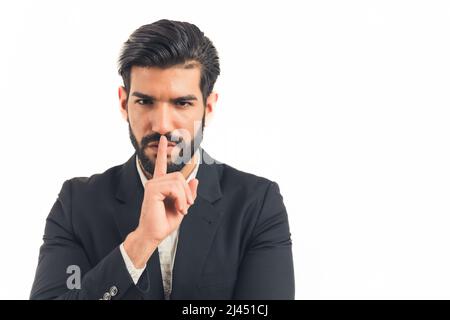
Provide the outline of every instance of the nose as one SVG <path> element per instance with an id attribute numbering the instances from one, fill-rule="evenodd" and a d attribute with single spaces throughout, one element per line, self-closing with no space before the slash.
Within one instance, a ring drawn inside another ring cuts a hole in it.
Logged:
<path id="1" fill-rule="evenodd" d="M 152 130 L 153 132 L 157 132 L 162 135 L 167 133 L 171 131 L 172 130 L 170 117 L 170 109 L 168 105 L 164 104 L 160 104 L 155 108 L 154 112 L 152 112 L 150 116 L 151 118 L 150 120 L 152 124 Z"/>

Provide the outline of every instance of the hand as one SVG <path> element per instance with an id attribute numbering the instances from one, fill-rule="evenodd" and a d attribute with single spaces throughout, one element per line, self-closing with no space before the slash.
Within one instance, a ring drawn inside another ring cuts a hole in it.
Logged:
<path id="1" fill-rule="evenodd" d="M 198 180 L 194 179 L 187 183 L 183 175 L 179 172 L 175 172 L 167 174 L 167 138 L 162 135 L 159 142 L 155 167 L 152 179 L 148 180 L 145 186 L 144 195 L 139 224 L 136 230 L 131 233 L 127 238 L 124 243 L 125 250 L 136 267 L 145 264 L 148 259 L 161 241 L 177 229 L 189 208 L 195 201 L 197 194 Z"/>
<path id="2" fill-rule="evenodd" d="M 167 174 L 167 138 L 162 135 L 159 144 L 153 178 L 147 181 L 144 194 L 139 225 L 146 237 L 153 241 L 160 242 L 175 230 L 180 224 L 185 214 L 187 214 L 189 208 L 195 201 L 197 192 L 198 180 L 194 179 L 187 183 L 181 172 L 175 172 Z"/>

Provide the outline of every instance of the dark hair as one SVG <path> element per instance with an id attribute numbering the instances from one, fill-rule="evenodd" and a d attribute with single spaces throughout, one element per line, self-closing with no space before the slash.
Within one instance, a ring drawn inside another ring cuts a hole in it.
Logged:
<path id="1" fill-rule="evenodd" d="M 142 26 L 133 32 L 124 44 L 118 61 L 119 67 L 118 72 L 122 77 L 126 91 L 130 94 L 130 74 L 132 66 L 150 67 L 154 66 L 164 68 L 185 63 L 189 61 L 195 61 L 200 65 L 201 71 L 200 87 L 203 97 L 204 103 L 212 91 L 215 82 L 220 72 L 219 59 L 217 51 L 212 43 L 196 25 L 190 23 L 163 19 L 153 23 Z"/>

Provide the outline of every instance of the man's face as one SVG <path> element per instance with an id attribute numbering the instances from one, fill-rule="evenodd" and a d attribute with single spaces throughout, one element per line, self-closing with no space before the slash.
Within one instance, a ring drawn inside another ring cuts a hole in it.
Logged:
<path id="1" fill-rule="evenodd" d="M 172 67 L 163 69 L 154 67 L 132 67 L 130 77 L 130 90 L 128 94 L 123 87 L 118 88 L 122 114 L 129 124 L 130 138 L 142 165 L 147 173 L 153 174 L 160 136 L 165 135 L 169 141 L 168 151 L 168 160 L 167 172 L 180 171 L 191 158 L 193 154 L 198 148 L 202 138 L 203 128 L 202 121 L 208 121 L 214 104 L 217 99 L 217 94 L 213 93 L 208 97 L 205 108 L 200 87 L 200 79 L 201 73 L 199 65 L 186 69 L 182 64 Z"/>

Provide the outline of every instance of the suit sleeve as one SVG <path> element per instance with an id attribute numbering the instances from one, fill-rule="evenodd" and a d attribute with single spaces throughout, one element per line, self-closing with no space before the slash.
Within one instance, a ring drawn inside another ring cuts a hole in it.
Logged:
<path id="1" fill-rule="evenodd" d="M 43 243 L 40 249 L 38 264 L 31 292 L 30 299 L 110 299 L 120 299 L 124 298 L 139 299 L 141 295 L 141 290 L 135 286 L 125 265 L 119 246 L 115 248 L 99 262 L 95 265 L 91 264 L 83 248 L 73 232 L 71 218 L 71 182 L 66 180 L 47 219 L 43 239 Z M 79 284 L 76 283 L 76 272 L 72 270 L 79 270 Z"/>
<path id="2" fill-rule="evenodd" d="M 292 251 L 292 244 L 290 234 L 287 212 L 278 186 L 275 182 L 271 182 L 265 194 L 261 209 L 255 225 L 252 231 L 251 239 L 241 263 L 239 267 L 239 271 L 235 286 L 233 299 L 245 300 L 264 299 L 273 300 L 278 299 L 289 300 L 294 299 L 295 294 L 294 273 Z"/>

